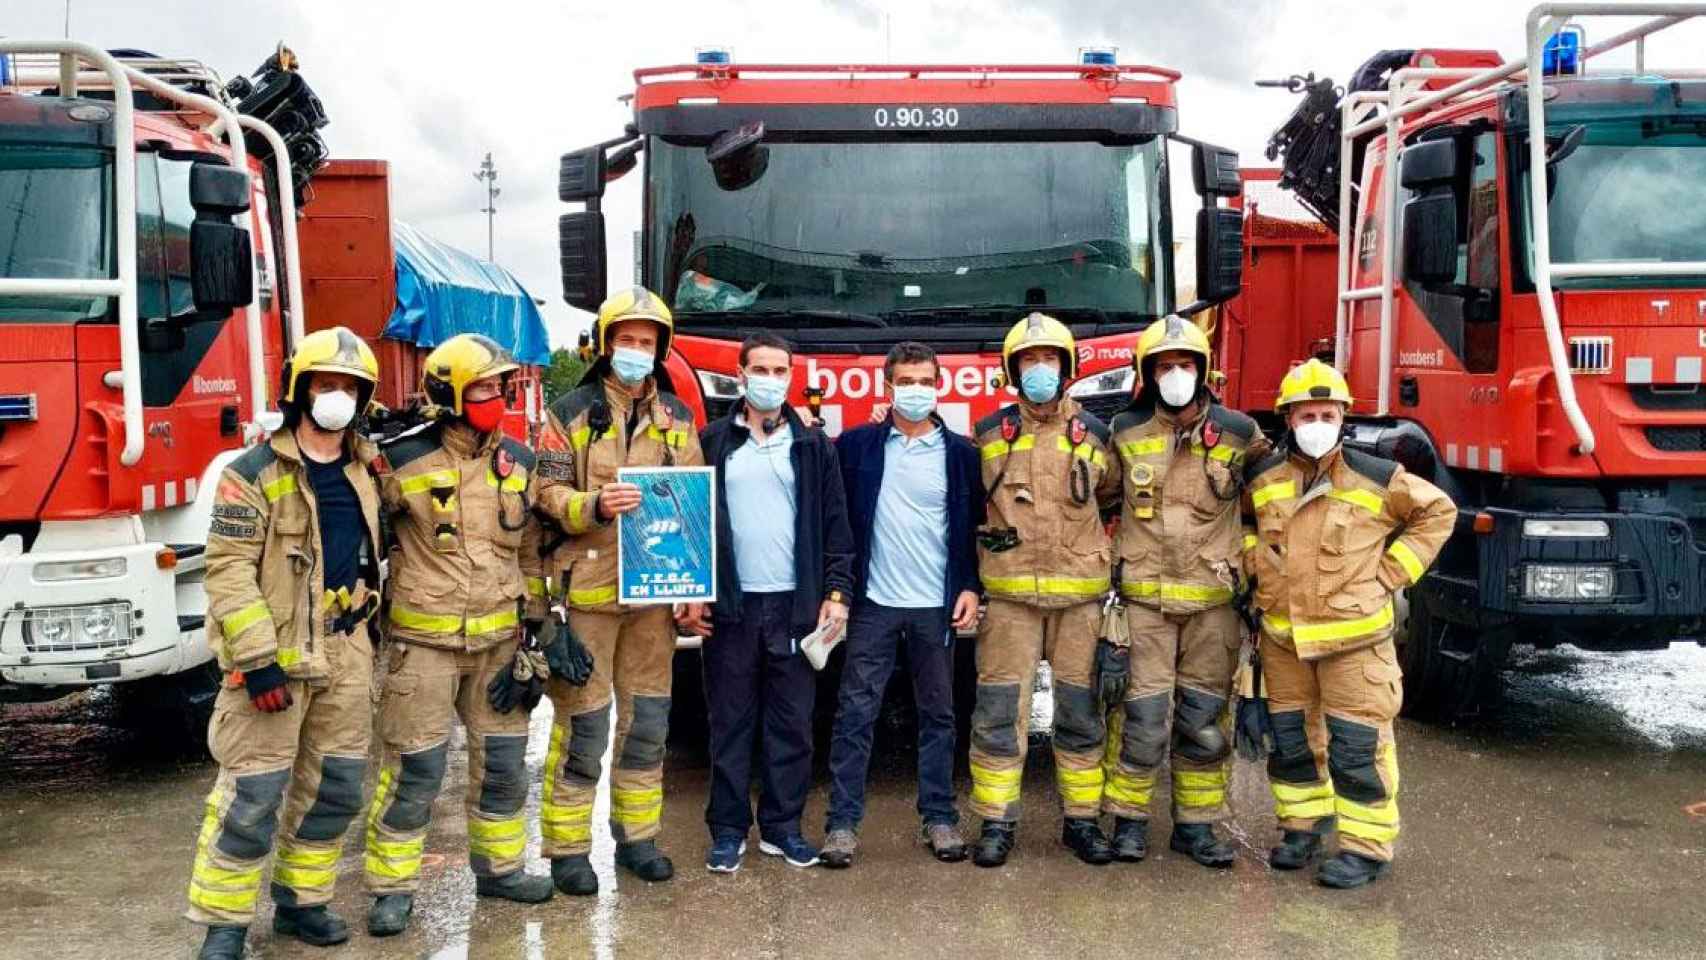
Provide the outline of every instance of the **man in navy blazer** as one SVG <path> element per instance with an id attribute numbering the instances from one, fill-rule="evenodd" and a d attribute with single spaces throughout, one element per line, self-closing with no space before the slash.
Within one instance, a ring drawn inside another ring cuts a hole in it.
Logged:
<path id="1" fill-rule="evenodd" d="M 917 705 L 919 786 L 918 803 L 925 845 L 944 863 L 964 860 L 967 850 L 958 832 L 952 773 L 954 760 L 953 649 L 955 630 L 973 627 L 980 607 L 975 537 L 984 504 L 978 454 L 971 442 L 946 427 L 935 412 L 939 367 L 934 351 L 923 343 L 902 342 L 890 351 L 883 369 L 893 403 L 885 420 L 844 432 L 836 441 L 855 545 L 855 594 L 830 755 L 831 792 L 822 862 L 826 867 L 848 867 L 856 854 L 874 727 L 886 687 L 903 645 Z"/>

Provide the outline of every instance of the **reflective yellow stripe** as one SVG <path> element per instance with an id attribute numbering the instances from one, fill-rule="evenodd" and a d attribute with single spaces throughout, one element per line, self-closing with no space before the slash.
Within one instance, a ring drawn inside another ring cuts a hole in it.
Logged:
<path id="1" fill-rule="evenodd" d="M 1390 626 L 1394 620 L 1394 608 L 1389 600 L 1376 614 L 1351 620 L 1313 624 L 1298 623 L 1292 626 L 1292 635 L 1295 643 L 1299 648 L 1322 645 L 1337 641 L 1358 638 L 1378 631 Z"/>
<path id="2" fill-rule="evenodd" d="M 1334 814 L 1334 792 L 1329 782 L 1299 786 L 1275 780 L 1270 780 L 1271 791 L 1275 799 L 1276 816 L 1282 820 L 1317 820 Z"/>
<path id="3" fill-rule="evenodd" d="M 1251 493 L 1253 506 L 1259 508 L 1274 500 L 1289 499 L 1295 498 L 1296 494 L 1295 483 L 1289 480 L 1269 484 L 1255 489 Z"/>
<path id="4" fill-rule="evenodd" d="M 1332 499 L 1353 504 L 1363 508 L 1376 515 L 1380 514 L 1384 508 L 1385 502 L 1384 498 L 1370 491 L 1358 489 L 1333 489 L 1328 491 L 1327 496 Z"/>
<path id="5" fill-rule="evenodd" d="M 592 805 L 561 805 L 545 803 L 541 807 L 541 833 L 545 839 L 561 843 L 572 844 L 588 843 L 591 837 Z"/>
<path id="6" fill-rule="evenodd" d="M 201 886 L 192 879 L 188 897 L 189 901 L 196 906 L 212 911 L 222 911 L 234 913 L 250 913 L 255 909 L 259 891 L 258 877 L 254 889 L 239 891 L 223 891 L 211 890 Z"/>
<path id="7" fill-rule="evenodd" d="M 661 788 L 634 790 L 612 789 L 612 817 L 620 824 L 627 826 L 637 826 L 658 822 L 661 812 L 663 792 Z"/>
<path id="8" fill-rule="evenodd" d="M 418 857 L 424 849 L 424 838 L 418 840 L 398 841 L 386 841 L 375 839 L 370 839 L 367 845 L 370 852 L 391 859 Z"/>
<path id="9" fill-rule="evenodd" d="M 1070 804 L 1094 804 L 1101 799 L 1104 775 L 1099 765 L 1086 770 L 1078 770 L 1057 766 L 1056 773 L 1057 787 L 1063 802 Z"/>
<path id="10" fill-rule="evenodd" d="M 541 577 L 526 577 L 526 584 L 528 596 L 544 598 L 548 595 L 547 584 L 546 580 Z"/>
<path id="11" fill-rule="evenodd" d="M 565 532 L 574 535 L 583 533 L 588 529 L 589 501 L 595 497 L 594 493 L 577 491 L 569 495 L 564 514 Z"/>
<path id="12" fill-rule="evenodd" d="M 1396 559 L 1405 571 L 1411 583 L 1419 582 L 1425 570 L 1425 566 L 1415 552 L 1405 543 L 1401 540 L 1396 540 L 1387 548 L 1387 553 Z"/>
<path id="13" fill-rule="evenodd" d="M 506 609 L 486 616 L 464 618 L 451 614 L 431 614 L 412 610 L 393 601 L 390 612 L 390 620 L 399 626 L 431 633 L 452 634 L 463 632 L 469 636 L 479 636 L 515 626 L 520 620 L 515 609 Z"/>
<path id="14" fill-rule="evenodd" d="M 1078 458 L 1086 460 L 1097 466 L 1105 466 L 1106 458 L 1104 454 L 1089 443 L 1081 443 L 1075 446 L 1064 435 L 1056 438 L 1058 451 L 1071 453 Z"/>
<path id="15" fill-rule="evenodd" d="M 973 784 L 971 799 L 973 803 L 989 805 L 1004 805 L 1019 801 L 1023 769 L 995 770 L 983 767 L 974 762 L 970 765 Z"/>
<path id="16" fill-rule="evenodd" d="M 1197 456 L 1205 456 L 1209 459 L 1220 461 L 1230 465 L 1242 459 L 1242 452 L 1227 445 L 1218 445 L 1213 448 L 1206 448 L 1199 443 L 1193 443 L 1192 448 L 1192 453 Z"/>
<path id="17" fill-rule="evenodd" d="M 684 446 L 688 435 L 686 431 L 673 429 L 666 432 L 661 430 L 654 424 L 649 424 L 646 431 L 646 437 L 673 447 Z"/>
<path id="18" fill-rule="evenodd" d="M 1262 625 L 1270 634 L 1279 637 L 1285 637 L 1290 635 L 1292 628 L 1291 620 L 1281 615 L 1264 613 L 1262 617 Z"/>
<path id="19" fill-rule="evenodd" d="M 470 853 L 490 859 L 501 860 L 517 858 L 525 852 L 526 842 L 525 818 L 519 816 L 501 820 L 492 821 L 470 816 L 467 820 Z"/>
<path id="20" fill-rule="evenodd" d="M 1134 777 L 1115 772 L 1106 779 L 1102 796 L 1113 802 L 1140 809 L 1147 809 L 1151 802 L 1155 780 L 1155 775 L 1144 778 Z"/>
<path id="21" fill-rule="evenodd" d="M 1242 539 L 1242 548 L 1246 551 L 1254 548 L 1258 545 L 1259 541 L 1256 535 L 1249 533 L 1244 533 Z"/>
<path id="22" fill-rule="evenodd" d="M 613 586 L 568 591 L 568 598 L 571 605 L 580 606 L 596 606 L 617 602 L 617 588 Z"/>
<path id="23" fill-rule="evenodd" d="M 1399 811 L 1395 800 L 1389 800 L 1379 807 L 1358 803 L 1340 796 L 1336 798 L 1335 809 L 1338 816 L 1338 829 L 1341 834 L 1376 843 L 1390 843 L 1396 840 L 1399 833 Z"/>
<path id="24" fill-rule="evenodd" d="M 202 884 L 226 887 L 260 886 L 262 868 L 258 866 L 253 868 L 242 870 L 230 870 L 217 867 L 210 864 L 199 863 L 192 870 L 192 882 Z"/>
<path id="25" fill-rule="evenodd" d="M 273 875 L 273 881 L 285 886 L 298 889 L 328 887 L 334 885 L 336 878 L 336 868 L 341 852 L 338 848 L 323 850 L 296 849 L 280 847 Z"/>
<path id="26" fill-rule="evenodd" d="M 578 450 L 582 450 L 589 445 L 591 434 L 590 426 L 583 426 L 573 431 L 570 435 L 570 444 Z"/>
<path id="27" fill-rule="evenodd" d="M 994 440 L 984 445 L 981 449 L 982 460 L 988 460 L 1014 452 L 1032 449 L 1035 444 L 1035 435 L 1025 435 L 1019 437 L 1010 444 L 1004 440 Z"/>
<path id="28" fill-rule="evenodd" d="M 287 669 L 296 665 L 301 662 L 302 656 L 300 649 L 287 647 L 278 649 L 276 653 L 276 663 L 282 668 Z"/>
<path id="29" fill-rule="evenodd" d="M 377 780 L 368 815 L 369 832 L 367 841 L 370 848 L 378 841 L 373 831 L 377 827 L 386 797 L 395 774 L 395 770 L 391 767 L 383 767 Z"/>
<path id="30" fill-rule="evenodd" d="M 1224 771 L 1200 771 L 1174 770 L 1172 775 L 1174 799 L 1180 808 L 1203 808 L 1216 807 L 1224 803 L 1226 798 L 1227 777 Z"/>
<path id="31" fill-rule="evenodd" d="M 435 487 L 460 488 L 460 475 L 457 469 L 446 469 L 427 472 L 401 480 L 400 485 L 401 492 L 406 495 L 425 492 Z"/>
<path id="32" fill-rule="evenodd" d="M 263 621 L 270 621 L 270 609 L 264 600 L 258 600 L 221 619 L 220 623 L 225 639 L 235 639 L 250 627 Z"/>
<path id="33" fill-rule="evenodd" d="M 515 609 L 511 608 L 484 616 L 468 618 L 465 625 L 465 631 L 468 636 L 478 636 L 495 632 L 508 628 L 512 628 L 519 623 L 519 615 Z"/>
<path id="34" fill-rule="evenodd" d="M 1167 438 L 1163 436 L 1145 437 L 1135 441 L 1123 442 L 1119 444 L 1120 453 L 1127 457 L 1137 457 L 1164 453 L 1167 448 Z"/>
<path id="35" fill-rule="evenodd" d="M 1090 578 L 1039 577 L 1026 575 L 1015 577 L 983 577 L 982 582 L 988 591 L 1011 594 L 1062 595 L 1092 597 L 1106 592 L 1111 584 L 1108 577 Z"/>
<path id="36" fill-rule="evenodd" d="M 368 874 L 385 880 L 402 881 L 410 880 L 419 873 L 422 861 L 421 855 L 406 859 L 387 859 L 376 856 L 370 853 L 364 858 L 364 867 Z"/>
<path id="37" fill-rule="evenodd" d="M 269 502 L 274 502 L 289 494 L 298 490 L 295 474 L 284 474 L 263 485 L 262 489 L 263 493 Z"/>
<path id="38" fill-rule="evenodd" d="M 488 467 L 486 474 L 486 482 L 489 488 L 499 489 L 503 492 L 523 492 L 526 488 L 526 478 L 521 472 L 515 472 L 500 481 L 497 475 Z"/>
<path id="39" fill-rule="evenodd" d="M 1215 603 L 1230 601 L 1234 592 L 1226 586 L 1206 586 L 1146 581 L 1121 581 L 1120 590 L 1122 595 L 1131 599 L 1156 599 Z"/>

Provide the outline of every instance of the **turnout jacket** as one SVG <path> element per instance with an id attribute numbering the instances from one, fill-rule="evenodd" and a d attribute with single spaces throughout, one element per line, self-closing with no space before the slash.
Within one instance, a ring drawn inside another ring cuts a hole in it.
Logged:
<path id="1" fill-rule="evenodd" d="M 535 456 L 526 446 L 496 430 L 483 437 L 461 421 L 440 419 L 383 444 L 379 461 L 384 508 L 394 519 L 387 590 L 389 635 L 393 640 L 476 653 L 513 638 L 521 619 L 544 619 L 545 587 L 538 554 L 539 525 L 531 509 L 535 488 Z"/>
<path id="2" fill-rule="evenodd" d="M 1244 468 L 1251 453 L 1261 454 L 1270 447 L 1252 419 L 1208 399 L 1174 414 L 1143 397 L 1114 418 L 1111 427 L 1122 503 L 1116 543 L 1120 593 L 1126 599 L 1170 613 L 1188 614 L 1230 603 L 1238 584 L 1247 530 L 1242 524 L 1241 495 Z"/>
<path id="3" fill-rule="evenodd" d="M 1457 508 L 1441 489 L 1406 472 L 1398 463 L 1339 446 L 1317 462 L 1283 448 L 1251 466 L 1244 505 L 1257 524 L 1257 540 L 1247 555 L 1247 569 L 1256 577 L 1255 604 L 1262 612 L 1263 629 L 1282 642 L 1290 641 L 1301 659 L 1310 660 L 1377 644 L 1391 636 L 1394 620 L 1393 593 L 1419 581 L 1454 529 Z"/>
<path id="4" fill-rule="evenodd" d="M 275 431 L 268 441 L 240 454 L 222 471 L 214 501 L 206 552 L 207 635 L 223 671 L 251 671 L 275 663 L 294 679 L 323 680 L 330 673 L 323 643 L 328 611 L 317 505 L 294 433 L 286 428 Z M 345 450 L 351 456 L 344 472 L 357 496 L 366 529 L 361 575 L 370 587 L 377 586 L 380 499 L 368 467 L 375 448 L 351 431 L 345 434 Z"/>
<path id="5" fill-rule="evenodd" d="M 552 594 L 564 598 L 574 609 L 613 612 L 618 609 L 618 559 L 617 524 L 598 518 L 597 503 L 600 486 L 617 481 L 622 467 L 699 466 L 705 463 L 691 412 L 673 393 L 659 391 L 655 377 L 647 379 L 643 396 L 636 398 L 612 379 L 604 378 L 584 383 L 552 404 L 539 445 L 537 512 L 545 522 L 544 545 L 548 552 L 543 567 L 552 582 Z"/>
<path id="6" fill-rule="evenodd" d="M 995 549 L 980 540 L 978 569 L 983 586 L 988 595 L 1044 608 L 1058 608 L 1101 599 L 1110 586 L 1111 545 L 1101 518 L 1099 502 L 1117 493 L 1118 475 L 1110 458 L 1108 426 L 1068 397 L 1062 397 L 1050 413 L 1022 399 L 979 421 L 974 430 L 987 502 L 985 531 L 997 534 L 1011 529 L 1018 543 L 1007 549 Z"/>

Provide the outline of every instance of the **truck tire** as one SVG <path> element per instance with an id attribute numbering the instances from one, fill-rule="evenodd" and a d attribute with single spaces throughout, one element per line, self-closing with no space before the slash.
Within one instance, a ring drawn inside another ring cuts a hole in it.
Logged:
<path id="1" fill-rule="evenodd" d="M 1474 718 L 1497 704 L 1501 697 L 1501 673 L 1508 651 L 1508 636 L 1502 631 L 1489 631 L 1477 636 L 1469 627 L 1440 618 L 1431 608 L 1424 589 L 1402 591 L 1398 598 L 1399 620 L 1395 636 L 1403 679 L 1403 715 L 1419 720 L 1452 723 Z"/>
<path id="2" fill-rule="evenodd" d="M 211 660 L 181 673 L 146 678 L 113 686 L 112 691 L 116 706 L 115 717 L 118 724 L 149 737 L 200 745 L 204 751 L 207 731 L 221 683 L 217 662 Z"/>

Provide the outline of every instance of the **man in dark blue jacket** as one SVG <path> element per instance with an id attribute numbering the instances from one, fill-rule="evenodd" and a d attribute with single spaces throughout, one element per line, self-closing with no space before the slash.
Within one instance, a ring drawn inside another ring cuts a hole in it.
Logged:
<path id="1" fill-rule="evenodd" d="M 979 607 L 975 535 L 983 502 L 978 454 L 971 442 L 947 429 L 935 412 L 939 367 L 933 350 L 920 342 L 902 342 L 887 355 L 884 372 L 893 401 L 886 419 L 842 433 L 836 443 L 854 527 L 858 599 L 851 620 L 830 758 L 831 794 L 822 861 L 828 867 L 849 867 L 856 852 L 875 722 L 900 649 L 911 672 L 918 722 L 918 802 L 925 843 L 942 862 L 963 861 L 967 850 L 958 830 L 952 778 L 955 738 L 953 699 L 954 630 L 973 627 Z"/>
<path id="2" fill-rule="evenodd" d="M 802 838 L 800 823 L 810 782 L 815 674 L 798 643 L 824 625 L 837 632 L 846 621 L 853 582 L 853 548 L 835 445 L 818 428 L 806 426 L 786 401 L 793 355 L 786 340 L 759 333 L 742 344 L 739 361 L 746 399 L 734 412 L 708 425 L 700 439 L 707 463 L 716 469 L 718 506 L 717 600 L 706 623 L 702 607 L 684 607 L 683 625 L 707 637 L 702 653 L 708 710 L 712 780 L 706 818 L 713 839 L 706 866 L 714 872 L 732 872 L 739 867 L 753 818 L 749 790 L 755 737 L 761 740 L 760 850 L 804 868 L 818 863 L 818 851 Z"/>

